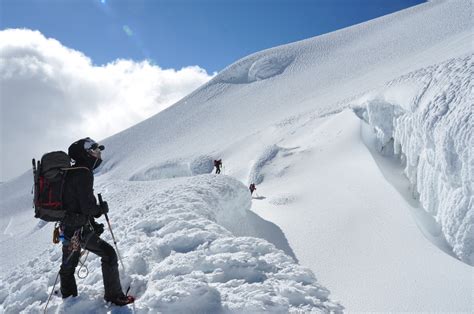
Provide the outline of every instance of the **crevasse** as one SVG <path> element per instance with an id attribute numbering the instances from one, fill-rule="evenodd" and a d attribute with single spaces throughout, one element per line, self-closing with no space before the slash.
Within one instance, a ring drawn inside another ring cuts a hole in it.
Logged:
<path id="1" fill-rule="evenodd" d="M 413 72 L 389 83 L 381 90 L 365 96 L 361 104 L 353 107 L 355 113 L 374 128 L 378 142 L 378 150 L 385 155 L 398 155 L 405 166 L 405 173 L 412 186 L 413 196 L 419 200 L 422 207 L 435 217 L 454 253 L 463 261 L 470 265 L 474 265 L 474 202 L 473 187 L 474 165 L 473 150 L 474 146 L 473 95 L 473 84 L 471 78 L 473 72 L 473 54 L 464 57 L 452 59 L 440 64 Z"/>

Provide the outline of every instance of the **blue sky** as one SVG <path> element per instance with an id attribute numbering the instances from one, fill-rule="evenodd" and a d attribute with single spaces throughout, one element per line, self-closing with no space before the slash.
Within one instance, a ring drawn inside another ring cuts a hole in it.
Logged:
<path id="1" fill-rule="evenodd" d="M 424 2 L 420 0 L 154 0 L 0 0 L 1 6 L 0 28 L 27 28 L 39 31 L 47 37 L 55 38 L 68 47 L 82 52 L 93 60 L 94 64 L 101 65 L 119 58 L 131 59 L 136 61 L 148 59 L 163 68 L 179 68 L 191 65 L 198 65 L 211 73 L 222 69 L 233 62 L 251 53 L 279 45 L 315 36 L 365 21 Z"/>

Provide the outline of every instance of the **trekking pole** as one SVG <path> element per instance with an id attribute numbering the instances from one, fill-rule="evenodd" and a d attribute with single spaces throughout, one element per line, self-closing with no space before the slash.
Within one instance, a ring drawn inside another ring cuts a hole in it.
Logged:
<path id="1" fill-rule="evenodd" d="M 119 260 L 123 269 L 124 273 L 126 272 L 123 262 L 118 249 L 117 242 L 113 233 L 109 219 L 107 213 L 104 214 L 104 215 L 106 219 L 109 229 L 111 233 L 112 238 L 116 249 Z M 98 194 L 99 204 L 102 205 L 103 203 L 102 195 L 99 192 Z M 131 286 L 129 285 L 126 291 L 126 295 L 128 295 L 129 289 L 130 291 Z"/>
<path id="2" fill-rule="evenodd" d="M 51 299 L 53 293 L 55 289 L 55 287 L 57 283 L 60 273 L 59 271 L 58 271 L 53 287 L 53 289 L 52 289 L 46 304 L 44 310 L 43 314 L 44 313 L 46 314 L 47 312 L 47 308 Z"/>
<path id="3" fill-rule="evenodd" d="M 47 310 L 47 308 L 51 299 L 52 295 L 55 290 L 55 287 L 57 283 L 58 279 L 60 275 L 60 271 L 58 271 L 54 284 L 46 304 L 43 313 L 46 314 Z M 65 262 L 65 264 L 68 264 L 74 252 L 75 251 L 72 251 L 67 258 Z"/>
<path id="4" fill-rule="evenodd" d="M 107 213 L 104 214 L 104 215 L 108 225 L 115 247 L 117 251 L 117 255 L 120 261 L 122 267 L 125 273 L 125 268 L 119 252 L 116 239 L 112 230 L 111 226 Z M 99 192 L 98 196 L 99 200 L 99 204 L 102 205 L 103 203 L 102 195 Z"/>

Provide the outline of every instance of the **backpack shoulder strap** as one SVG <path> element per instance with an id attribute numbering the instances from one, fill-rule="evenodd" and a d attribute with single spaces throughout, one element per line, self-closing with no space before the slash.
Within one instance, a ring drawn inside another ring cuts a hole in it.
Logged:
<path id="1" fill-rule="evenodd" d="M 82 169 L 90 171 L 90 169 L 86 167 L 69 167 L 67 168 L 61 168 L 61 170 L 68 171 L 73 170 Z"/>

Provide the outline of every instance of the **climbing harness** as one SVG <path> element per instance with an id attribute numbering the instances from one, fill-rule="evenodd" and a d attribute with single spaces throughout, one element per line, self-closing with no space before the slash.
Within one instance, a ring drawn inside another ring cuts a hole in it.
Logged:
<path id="1" fill-rule="evenodd" d="M 75 252 L 79 252 L 81 249 L 81 243 L 82 227 L 74 232 L 74 234 L 70 241 L 68 248 L 68 251 L 72 254 Z"/>

